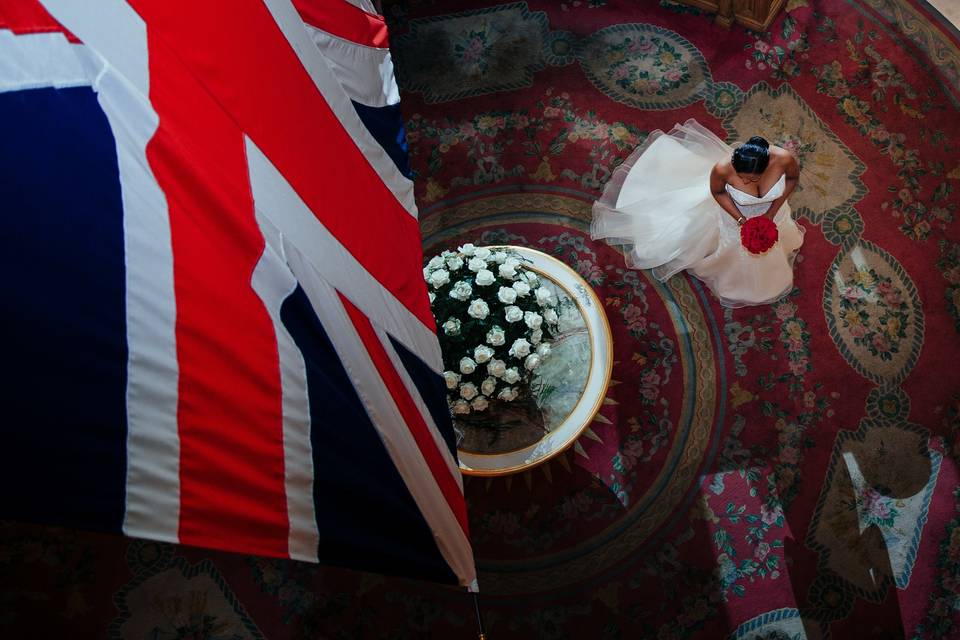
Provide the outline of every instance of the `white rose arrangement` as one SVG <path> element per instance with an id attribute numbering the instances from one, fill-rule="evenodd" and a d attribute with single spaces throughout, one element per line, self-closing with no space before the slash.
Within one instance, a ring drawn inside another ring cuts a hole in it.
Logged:
<path id="1" fill-rule="evenodd" d="M 447 387 L 449 408 L 454 415 L 465 415 L 486 410 L 497 403 L 514 401 L 523 396 L 534 372 L 550 354 L 550 342 L 555 336 L 559 319 L 559 302 L 553 290 L 533 271 L 526 266 L 526 261 L 516 252 L 504 247 L 487 248 L 466 244 L 453 251 L 445 251 L 429 260 L 423 271 L 429 290 L 432 310 L 436 321 L 445 370 L 443 376 Z"/>

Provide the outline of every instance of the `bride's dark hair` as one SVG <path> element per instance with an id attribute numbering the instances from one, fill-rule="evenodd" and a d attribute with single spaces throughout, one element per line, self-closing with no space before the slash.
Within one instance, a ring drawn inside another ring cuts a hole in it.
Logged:
<path id="1" fill-rule="evenodd" d="M 735 172 L 742 173 L 760 174 L 766 169 L 769 161 L 769 144 L 767 140 L 759 136 L 753 136 L 746 142 L 733 151 L 732 162 Z"/>

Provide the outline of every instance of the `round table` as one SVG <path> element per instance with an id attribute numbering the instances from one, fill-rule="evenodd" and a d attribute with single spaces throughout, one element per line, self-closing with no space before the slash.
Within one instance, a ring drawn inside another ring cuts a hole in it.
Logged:
<path id="1" fill-rule="evenodd" d="M 537 273 L 546 285 L 553 289 L 561 303 L 559 330 L 551 345 L 552 353 L 536 371 L 524 400 L 511 403 L 496 403 L 489 411 L 466 418 L 454 416 L 460 467 L 464 474 L 479 476 L 499 476 L 527 470 L 552 458 L 571 446 L 594 419 L 603 401 L 610 381 L 613 361 L 612 336 L 602 304 L 589 284 L 563 262 L 545 253 L 520 246 L 498 247 L 490 246 L 491 250 L 507 248 L 526 260 L 525 267 Z"/>

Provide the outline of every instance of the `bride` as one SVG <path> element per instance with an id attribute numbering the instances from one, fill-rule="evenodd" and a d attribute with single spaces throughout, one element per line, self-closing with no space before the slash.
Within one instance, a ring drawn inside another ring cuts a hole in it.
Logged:
<path id="1" fill-rule="evenodd" d="M 787 201 L 799 179 L 799 165 L 793 154 L 756 136 L 734 149 L 692 119 L 666 133 L 656 131 L 615 170 L 599 201 L 594 204 L 591 237 L 623 246 L 627 264 L 633 268 L 650 269 L 661 282 L 685 269 L 705 283 L 725 307 L 769 304 L 789 293 L 793 286 L 793 263 L 803 241 L 804 229 L 793 221 Z M 769 251 L 759 255 L 748 252 L 740 243 L 740 227 L 749 217 L 766 216 L 777 225 L 779 239 Z"/>

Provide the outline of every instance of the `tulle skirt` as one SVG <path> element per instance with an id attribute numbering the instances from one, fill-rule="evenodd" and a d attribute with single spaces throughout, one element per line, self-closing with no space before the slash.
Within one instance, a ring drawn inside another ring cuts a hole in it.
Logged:
<path id="1" fill-rule="evenodd" d="M 655 277 L 663 281 L 685 269 L 704 283 L 726 307 L 768 304 L 791 292 L 793 285 L 793 263 L 803 241 L 803 228 L 796 224 L 786 202 L 774 217 L 780 235 L 777 244 L 763 255 L 754 255 L 741 246 L 737 222 L 723 210 L 710 193 L 709 178 L 713 165 L 732 154 L 732 148 L 693 119 L 666 132 L 656 131 L 615 170 L 600 199 L 594 204 L 591 237 L 622 246 L 628 267 L 652 270 Z"/>

